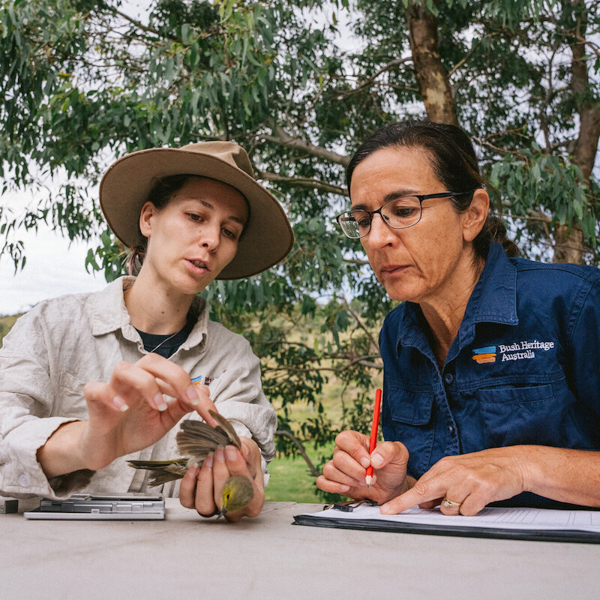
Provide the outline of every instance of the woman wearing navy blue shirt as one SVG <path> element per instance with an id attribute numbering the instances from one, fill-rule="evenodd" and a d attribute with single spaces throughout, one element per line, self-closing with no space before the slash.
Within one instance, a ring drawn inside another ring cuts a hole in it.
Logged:
<path id="1" fill-rule="evenodd" d="M 384 514 L 395 514 L 416 505 L 429 508 L 441 503 L 442 513 L 473 515 L 492 502 L 540 506 L 567 504 L 600 506 L 600 390 L 600 270 L 591 267 L 563 264 L 543 264 L 514 257 L 518 252 L 498 218 L 489 214 L 489 201 L 469 137 L 458 127 L 426 122 L 411 122 L 388 125 L 369 138 L 353 156 L 346 175 L 353 208 L 337 218 L 346 236 L 360 240 L 377 277 L 393 300 L 404 301 L 386 317 L 380 336 L 380 349 L 384 364 L 383 441 L 369 457 L 367 436 L 349 430 L 338 435 L 333 460 L 326 465 L 317 485 L 323 490 L 378 501 Z M 374 484 L 365 486 L 365 470 L 371 464 L 374 468 Z"/>

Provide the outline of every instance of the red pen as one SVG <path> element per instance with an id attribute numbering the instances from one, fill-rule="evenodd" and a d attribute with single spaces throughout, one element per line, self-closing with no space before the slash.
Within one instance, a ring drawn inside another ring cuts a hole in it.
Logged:
<path id="1" fill-rule="evenodd" d="M 376 389 L 376 395 L 372 428 L 369 447 L 369 455 L 373 452 L 376 446 L 380 413 L 382 393 L 381 389 Z M 366 471 L 366 484 L 368 488 L 372 482 L 373 472 L 373 468 L 370 464 Z"/>

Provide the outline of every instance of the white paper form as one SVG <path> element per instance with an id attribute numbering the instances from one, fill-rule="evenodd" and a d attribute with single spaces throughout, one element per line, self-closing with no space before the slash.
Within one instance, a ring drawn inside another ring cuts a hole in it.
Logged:
<path id="1" fill-rule="evenodd" d="M 420 509 L 416 507 L 408 510 L 398 515 L 382 515 L 378 506 L 359 505 L 351 512 L 330 509 L 311 514 L 310 517 L 319 517 L 354 520 L 362 519 L 390 521 L 400 523 L 409 523 L 419 525 L 429 525 L 449 527 L 465 527 L 544 531 L 584 531 L 600 533 L 600 511 L 586 510 L 562 510 L 513 507 L 509 508 L 491 507 L 484 508 L 478 515 L 473 517 L 444 515 L 438 508 L 430 510 Z"/>

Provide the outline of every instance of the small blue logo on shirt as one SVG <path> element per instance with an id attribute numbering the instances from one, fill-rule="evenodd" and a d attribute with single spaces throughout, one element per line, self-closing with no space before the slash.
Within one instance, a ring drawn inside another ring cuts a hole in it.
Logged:
<path id="1" fill-rule="evenodd" d="M 488 363 L 492 363 L 496 361 L 496 348 L 497 347 L 493 346 L 486 347 L 473 350 L 473 359 L 479 364 Z"/>
<path id="2" fill-rule="evenodd" d="M 204 382 L 204 385 L 209 386 L 210 384 L 214 379 L 213 377 L 205 377 L 201 375 L 191 379 L 193 385 L 202 385 Z"/>

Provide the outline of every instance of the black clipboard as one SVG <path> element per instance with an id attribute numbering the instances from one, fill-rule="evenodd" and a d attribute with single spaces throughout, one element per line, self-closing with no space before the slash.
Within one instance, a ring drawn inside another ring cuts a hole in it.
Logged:
<path id="1" fill-rule="evenodd" d="M 407 523 L 373 519 L 346 519 L 333 517 L 316 516 L 309 514 L 295 515 L 293 525 L 371 531 L 430 535 L 519 540 L 570 543 L 600 544 L 600 533 L 578 530 L 546 530 L 512 529 L 485 527 L 468 527 Z"/>

